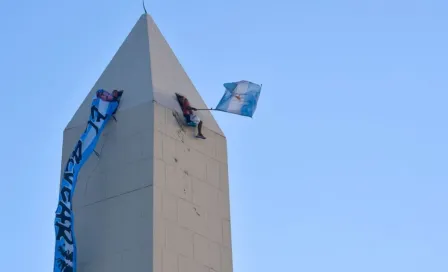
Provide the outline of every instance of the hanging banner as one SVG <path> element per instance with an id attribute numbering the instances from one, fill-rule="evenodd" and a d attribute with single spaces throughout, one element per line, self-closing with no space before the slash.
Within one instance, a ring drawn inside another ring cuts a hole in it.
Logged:
<path id="1" fill-rule="evenodd" d="M 75 272 L 77 267 L 76 258 L 77 254 L 76 249 L 76 243 L 74 231 L 74 221 L 72 200 L 76 185 L 78 175 L 83 165 L 94 151 L 94 149 L 105 126 L 118 108 L 123 91 L 118 91 L 114 90 L 112 94 L 104 90 L 98 90 L 91 104 L 90 116 L 85 130 L 75 146 L 73 151 L 70 156 L 66 165 L 60 187 L 59 199 L 55 219 L 55 232 L 56 236 L 55 249 L 54 272 Z"/>

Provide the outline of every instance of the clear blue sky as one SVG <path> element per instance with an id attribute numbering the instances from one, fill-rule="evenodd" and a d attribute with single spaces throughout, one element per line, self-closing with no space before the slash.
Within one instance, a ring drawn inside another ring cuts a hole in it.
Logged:
<path id="1" fill-rule="evenodd" d="M 448 131 L 447 126 L 448 74 L 447 1 L 355 0 L 326 1 L 262 0 L 191 1 L 169 0 L 165 1 L 147 1 L 149 10 L 209 106 L 215 106 L 223 92 L 222 83 L 242 79 L 263 83 L 264 88 L 253 120 L 224 113 L 214 114 L 228 137 L 234 264 L 234 272 L 304 271 L 309 272 L 448 272 L 448 196 Z M 53 221 L 57 200 L 63 128 L 103 70 L 142 12 L 140 1 L 119 0 L 37 1 L 0 1 L 0 74 L 3 103 L 0 110 L 2 154 L 0 158 L 0 272 L 24 271 L 47 272 L 52 270 L 54 243 Z"/>

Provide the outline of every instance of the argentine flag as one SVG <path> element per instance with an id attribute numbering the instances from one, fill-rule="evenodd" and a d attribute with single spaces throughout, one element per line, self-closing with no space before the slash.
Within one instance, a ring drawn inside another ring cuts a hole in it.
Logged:
<path id="1" fill-rule="evenodd" d="M 248 117 L 252 117 L 256 109 L 258 101 L 261 91 L 261 85 L 256 84 L 248 81 L 243 81 L 228 83 L 223 84 L 226 90 L 224 95 L 216 107 L 215 110 L 227 112 Z"/>

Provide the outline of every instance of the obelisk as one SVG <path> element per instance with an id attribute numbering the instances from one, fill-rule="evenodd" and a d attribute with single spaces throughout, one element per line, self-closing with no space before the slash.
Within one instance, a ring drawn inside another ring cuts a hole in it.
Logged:
<path id="1" fill-rule="evenodd" d="M 226 138 L 209 110 L 197 112 L 204 124 L 203 133 L 208 139 L 195 139 L 194 128 L 182 126 L 175 117 L 176 113 L 182 115 L 174 93 L 181 93 L 197 108 L 208 108 L 151 17 L 145 13 L 140 18 L 71 120 L 64 131 L 62 159 L 62 171 L 89 118 L 92 98 L 97 90 L 124 90 L 116 117 L 107 124 L 95 149 L 98 154 L 90 157 L 80 171 L 73 198 L 74 222 L 77 250 L 77 272 L 232 272 L 232 261 L 228 172 Z"/>

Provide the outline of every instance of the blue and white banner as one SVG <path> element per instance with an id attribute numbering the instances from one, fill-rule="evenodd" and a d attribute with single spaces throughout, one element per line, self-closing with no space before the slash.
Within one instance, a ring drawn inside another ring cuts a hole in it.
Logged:
<path id="1" fill-rule="evenodd" d="M 249 117 L 252 117 L 256 109 L 258 101 L 261 91 L 261 85 L 256 84 L 248 81 L 238 81 L 240 82 L 225 83 L 224 86 L 226 90 L 224 95 L 219 103 L 215 109 L 216 110 L 227 112 Z"/>
<path id="2" fill-rule="evenodd" d="M 74 221 L 72 200 L 76 185 L 78 175 L 83 165 L 94 151 L 94 149 L 105 126 L 119 106 L 119 102 L 122 92 L 115 91 L 111 94 L 103 90 L 98 90 L 94 99 L 91 105 L 90 116 L 85 130 L 78 141 L 71 154 L 66 165 L 60 187 L 59 199 L 55 219 L 55 232 L 56 236 L 55 249 L 54 272 L 76 272 L 77 264 L 77 257 L 76 244 L 74 230 Z"/>

